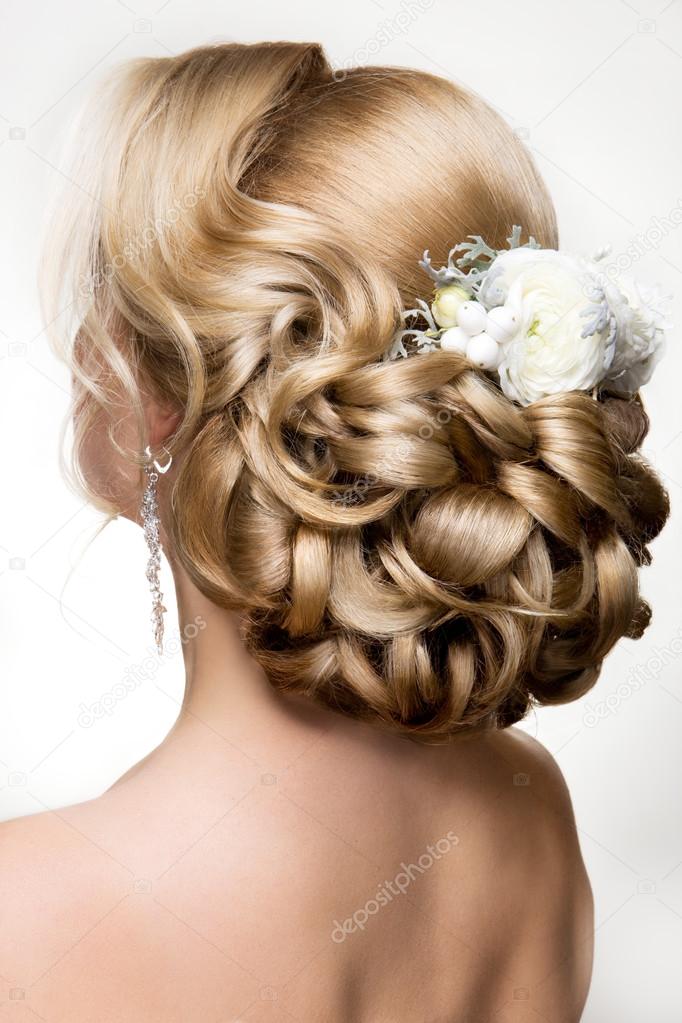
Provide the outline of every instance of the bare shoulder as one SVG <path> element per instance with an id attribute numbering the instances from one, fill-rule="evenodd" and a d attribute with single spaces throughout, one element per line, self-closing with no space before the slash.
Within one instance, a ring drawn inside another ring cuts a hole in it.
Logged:
<path id="1" fill-rule="evenodd" d="M 83 935 L 124 898 L 130 887 L 130 874 L 104 851 L 55 812 L 45 812 L 0 823 L 0 898 L 4 912 L 4 925 L 0 932 L 0 958 L 3 975 L 22 1000 L 34 994 L 37 998 L 40 986 L 59 962 L 82 939 Z"/>
<path id="2" fill-rule="evenodd" d="M 568 785 L 557 761 L 542 743 L 521 729 L 513 727 L 492 734 L 485 740 L 498 759 L 500 770 L 510 773 L 513 786 L 527 789 L 537 797 L 539 810 L 541 805 L 565 823 L 569 831 L 575 831 L 575 817 Z"/>
<path id="3" fill-rule="evenodd" d="M 515 866 L 520 875 L 525 871 L 540 884 L 545 879 L 560 898 L 573 889 L 580 898 L 591 897 L 580 846 L 573 803 L 566 780 L 556 759 L 538 740 L 516 727 L 485 736 L 482 743 L 487 768 L 484 786 L 488 786 L 491 809 L 488 815 L 489 833 L 494 841 L 505 840 L 516 849 Z"/>
<path id="4" fill-rule="evenodd" d="M 0 968 L 3 998 L 16 999 L 28 1014 L 60 1023 L 84 1023 L 96 1017 L 132 1022 L 210 1019 L 219 1004 L 232 1019 L 258 996 L 258 988 L 249 972 L 238 965 L 227 951 L 201 933 L 201 926 L 156 896 L 154 879 L 139 877 L 110 850 L 113 844 L 90 828 L 96 816 L 110 817 L 110 804 L 101 797 L 89 803 L 13 820 L 0 825 L 0 900 L 3 906 L 3 926 L 0 930 Z M 109 821 L 105 835 L 128 830 L 131 848 L 139 837 L 134 821 L 117 818 Z"/>
<path id="5" fill-rule="evenodd" d="M 591 980 L 593 950 L 594 912 L 592 892 L 579 844 L 574 809 L 566 780 L 554 756 L 538 741 L 520 729 L 510 728 L 484 740 L 492 755 L 489 768 L 502 795 L 494 811 L 488 815 L 490 841 L 497 847 L 499 868 L 498 901 L 503 910 L 498 919 L 500 940 L 506 942 L 509 975 L 506 994 L 510 1002 L 495 1020 L 499 1023 L 518 1019 L 515 999 L 557 1023 L 579 1021 Z"/>

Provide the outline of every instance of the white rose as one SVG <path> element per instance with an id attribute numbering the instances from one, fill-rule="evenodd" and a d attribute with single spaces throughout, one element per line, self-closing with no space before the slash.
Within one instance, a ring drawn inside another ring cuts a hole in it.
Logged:
<path id="1" fill-rule="evenodd" d="M 605 296 L 610 309 L 616 320 L 617 333 L 614 357 L 605 382 L 616 390 L 633 393 L 649 380 L 664 351 L 665 331 L 671 327 L 669 319 L 668 297 L 662 294 L 658 288 L 639 285 L 630 278 L 619 279 L 617 286 L 612 283 L 604 285 Z"/>
<path id="2" fill-rule="evenodd" d="M 500 254 L 491 265 L 488 278 L 478 295 L 482 304 L 497 305 L 501 299 L 519 315 L 520 325 L 516 334 L 502 344 L 502 356 L 498 371 L 502 390 L 509 397 L 526 406 L 553 393 L 575 390 L 591 390 L 604 376 L 608 355 L 606 343 L 608 328 L 584 338 L 580 336 L 587 322 L 581 314 L 590 301 L 585 286 L 588 271 L 585 263 L 568 254 L 554 250 L 520 247 Z"/>

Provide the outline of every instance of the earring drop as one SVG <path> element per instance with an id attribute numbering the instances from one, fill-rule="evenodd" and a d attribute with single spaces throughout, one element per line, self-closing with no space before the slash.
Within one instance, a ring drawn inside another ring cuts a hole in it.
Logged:
<path id="1" fill-rule="evenodd" d="M 163 649 L 164 621 L 163 616 L 166 609 L 163 603 L 163 595 L 160 588 L 160 560 L 161 546 L 159 529 L 160 525 L 157 496 L 157 485 L 160 474 L 164 474 L 171 468 L 172 456 L 165 448 L 168 460 L 164 466 L 153 457 L 149 445 L 145 450 L 146 460 L 144 466 L 147 482 L 143 496 L 141 512 L 144 535 L 149 551 L 149 557 L 146 569 L 146 575 L 152 595 L 152 605 L 151 618 L 154 629 L 154 636 L 158 653 L 162 655 Z"/>

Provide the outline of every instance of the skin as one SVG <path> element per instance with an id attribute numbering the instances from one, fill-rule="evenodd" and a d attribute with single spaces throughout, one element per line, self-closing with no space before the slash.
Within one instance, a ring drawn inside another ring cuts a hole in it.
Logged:
<path id="1" fill-rule="evenodd" d="M 4 910 L 0 939 L 0 1020 L 118 1023 L 274 1023 L 320 1021 L 331 1023 L 570 1023 L 579 1020 L 589 984 L 592 960 L 593 906 L 566 784 L 555 761 L 540 744 L 515 728 L 426 747 L 350 720 L 305 700 L 275 693 L 241 641 L 239 615 L 213 606 L 194 586 L 164 539 L 177 591 L 180 631 L 200 619 L 207 624 L 183 645 L 187 680 L 185 701 L 177 722 L 162 744 L 99 797 L 80 804 L 7 822 L 0 827 L 0 900 Z M 85 451 L 87 479 L 136 520 L 142 483 L 107 446 L 102 420 Z M 155 450 L 171 432 L 178 413 L 147 398 L 147 433 Z M 176 466 L 159 482 L 162 517 L 168 514 L 168 492 Z M 121 427 L 134 444 L 132 421 Z"/>

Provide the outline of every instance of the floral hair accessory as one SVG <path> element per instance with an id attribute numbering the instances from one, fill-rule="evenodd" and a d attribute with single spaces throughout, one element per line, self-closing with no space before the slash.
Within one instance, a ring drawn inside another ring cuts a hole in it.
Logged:
<path id="1" fill-rule="evenodd" d="M 435 270 L 427 250 L 419 264 L 434 281 L 435 292 L 431 305 L 419 298 L 416 308 L 403 312 L 404 321 L 421 316 L 427 328 L 406 327 L 397 332 L 383 360 L 409 355 L 404 340 L 413 337 L 419 354 L 438 348 L 459 352 L 480 368 L 495 375 L 504 394 L 525 406 L 550 394 L 574 390 L 592 391 L 598 384 L 616 392 L 633 393 L 648 380 L 664 349 L 665 330 L 670 329 L 669 298 L 656 287 L 646 288 L 621 275 L 616 282 L 599 264 L 611 251 L 604 248 L 590 258 L 552 249 L 542 249 L 532 236 L 521 245 L 521 227 L 514 226 L 507 249 L 493 250 L 477 235 L 451 249 L 447 265 Z"/>

